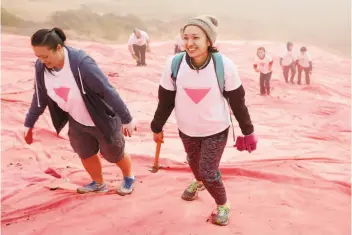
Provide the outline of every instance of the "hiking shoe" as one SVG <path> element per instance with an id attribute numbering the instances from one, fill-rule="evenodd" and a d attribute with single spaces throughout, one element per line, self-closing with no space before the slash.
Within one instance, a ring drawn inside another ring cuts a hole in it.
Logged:
<path id="1" fill-rule="evenodd" d="M 182 199 L 187 201 L 191 201 L 195 200 L 198 195 L 198 192 L 204 190 L 205 188 L 203 184 L 202 183 L 198 183 L 198 181 L 193 181 L 183 193 L 181 197 Z"/>
<path id="2" fill-rule="evenodd" d="M 222 205 L 224 206 L 218 206 L 215 214 L 213 214 L 212 219 L 212 223 L 217 225 L 224 226 L 228 225 L 229 216 L 230 212 L 230 207 L 226 205 Z"/>
<path id="3" fill-rule="evenodd" d="M 123 181 L 120 187 L 116 191 L 118 195 L 124 196 L 132 193 L 134 189 L 134 187 L 135 177 L 131 178 L 132 177 L 124 177 Z"/>
<path id="4" fill-rule="evenodd" d="M 98 184 L 94 181 L 92 181 L 92 182 L 77 189 L 77 193 L 84 194 L 84 193 L 95 192 L 101 192 L 103 193 L 108 192 L 108 188 L 106 184 L 105 183 L 99 184 Z"/>

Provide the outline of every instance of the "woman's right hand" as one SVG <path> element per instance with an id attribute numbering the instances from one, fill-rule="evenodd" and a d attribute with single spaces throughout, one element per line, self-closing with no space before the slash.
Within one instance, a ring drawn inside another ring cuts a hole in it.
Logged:
<path id="1" fill-rule="evenodd" d="M 24 132 L 24 139 L 27 144 L 31 144 L 33 141 L 33 131 L 32 133 L 33 128 L 31 128 L 25 127 Z"/>
<path id="2" fill-rule="evenodd" d="M 163 131 L 159 132 L 161 133 L 153 133 L 153 140 L 157 143 L 164 143 L 163 139 L 164 135 L 163 137 Z"/>

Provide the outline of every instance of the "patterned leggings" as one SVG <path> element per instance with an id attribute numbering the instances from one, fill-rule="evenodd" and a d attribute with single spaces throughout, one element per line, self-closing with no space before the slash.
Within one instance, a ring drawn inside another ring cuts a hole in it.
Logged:
<path id="1" fill-rule="evenodd" d="M 226 146 L 229 129 L 227 129 L 220 133 L 211 136 L 205 137 L 192 137 L 188 136 L 181 132 L 179 134 L 183 143 L 185 150 L 187 154 L 187 160 L 192 171 L 195 177 L 198 181 L 202 181 L 204 185 L 210 194 L 215 200 L 218 205 L 222 205 L 227 202 L 227 198 L 225 188 L 221 179 L 221 175 L 219 169 L 219 165 L 225 146 Z"/>

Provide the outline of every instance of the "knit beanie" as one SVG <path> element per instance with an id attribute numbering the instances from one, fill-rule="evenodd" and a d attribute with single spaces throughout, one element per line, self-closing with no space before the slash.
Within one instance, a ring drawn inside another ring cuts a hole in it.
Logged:
<path id="1" fill-rule="evenodd" d="M 217 37 L 217 33 L 218 21 L 215 17 L 208 15 L 202 15 L 200 16 L 199 16 L 192 18 L 189 19 L 183 29 L 190 25 L 194 25 L 200 27 L 206 34 L 210 40 L 212 45 L 215 43 Z"/>

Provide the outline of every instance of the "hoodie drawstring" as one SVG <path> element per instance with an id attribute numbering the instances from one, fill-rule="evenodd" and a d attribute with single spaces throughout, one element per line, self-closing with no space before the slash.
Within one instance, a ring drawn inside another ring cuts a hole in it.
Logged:
<path id="1" fill-rule="evenodd" d="M 78 70 L 80 81 L 83 94 L 87 94 L 86 93 L 84 89 L 82 80 L 80 70 L 78 66 Z"/>
<path id="2" fill-rule="evenodd" d="M 34 80 L 35 80 L 36 91 L 37 99 L 37 103 L 38 107 L 41 107 L 39 98 L 39 94 L 37 80 L 36 75 Z"/>

